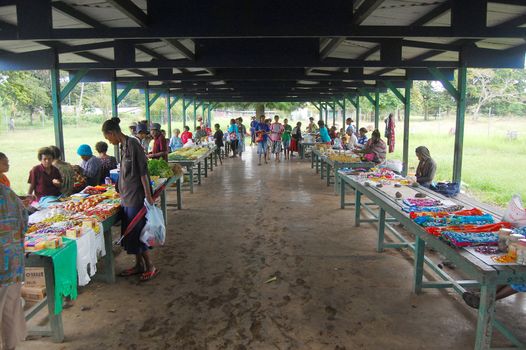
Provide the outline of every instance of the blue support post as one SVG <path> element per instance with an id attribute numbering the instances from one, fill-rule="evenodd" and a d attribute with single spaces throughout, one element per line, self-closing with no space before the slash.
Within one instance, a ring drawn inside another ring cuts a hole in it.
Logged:
<path id="1" fill-rule="evenodd" d="M 62 154 L 62 159 L 65 159 L 64 143 L 63 126 L 61 107 L 60 88 L 60 72 L 58 68 L 50 69 L 51 77 L 51 89 L 52 105 L 54 126 L 55 140 L 55 145 L 61 150 Z"/>
<path id="2" fill-rule="evenodd" d="M 149 92 L 149 88 L 147 83 L 145 90 L 144 88 L 145 102 L 145 118 L 149 128 L 150 122 L 150 105 Z"/>
<path id="3" fill-rule="evenodd" d="M 171 110 L 172 106 L 171 103 L 170 90 L 168 90 L 165 97 L 166 99 L 166 104 L 167 122 L 168 134 L 168 138 L 171 138 L 172 134 L 171 119 Z"/>
<path id="4" fill-rule="evenodd" d="M 378 88 L 375 89 L 374 108 L 374 119 L 375 129 L 378 129 L 379 127 L 380 108 L 379 103 L 380 97 Z"/>

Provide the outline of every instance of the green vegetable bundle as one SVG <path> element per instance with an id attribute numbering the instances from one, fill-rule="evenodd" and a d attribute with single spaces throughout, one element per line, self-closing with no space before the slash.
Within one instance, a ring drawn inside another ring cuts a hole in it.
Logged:
<path id="1" fill-rule="evenodd" d="M 148 161 L 148 169 L 150 176 L 158 176 L 162 178 L 168 178 L 174 176 L 172 169 L 170 167 L 167 162 L 161 159 L 152 159 Z"/>

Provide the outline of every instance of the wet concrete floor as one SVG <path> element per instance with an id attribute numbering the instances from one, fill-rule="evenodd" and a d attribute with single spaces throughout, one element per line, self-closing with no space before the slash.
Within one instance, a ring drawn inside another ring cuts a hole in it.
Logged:
<path id="1" fill-rule="evenodd" d="M 184 210 L 169 209 L 169 226 L 166 246 L 154 250 L 153 257 L 162 274 L 149 283 L 138 283 L 137 277 L 119 278 L 114 286 L 94 281 L 82 290 L 74 306 L 63 313 L 65 342 L 57 345 L 45 338 L 26 341 L 20 349 L 373 349 L 473 349 L 477 314 L 463 304 L 456 294 L 442 291 L 427 291 L 418 297 L 411 292 L 413 271 L 411 255 L 397 251 L 375 252 L 376 240 L 375 226 L 366 224 L 359 228 L 353 226 L 353 209 L 339 210 L 339 198 L 319 178 L 310 167 L 310 161 L 292 161 L 259 166 L 250 148 L 243 159 L 228 159 L 197 187 L 194 194 L 184 193 Z M 525 312 L 515 313 L 512 309 L 526 305 L 522 297 L 513 297 L 499 305 L 499 309 L 510 313 L 510 320 L 519 321 Z M 121 253 L 116 260 L 118 271 L 130 266 L 134 259 Z M 169 202 L 175 200 L 175 191 L 170 191 Z M 497 345 L 506 343 L 501 337 L 496 336 Z M 525 334 L 522 325 L 519 333 Z"/>

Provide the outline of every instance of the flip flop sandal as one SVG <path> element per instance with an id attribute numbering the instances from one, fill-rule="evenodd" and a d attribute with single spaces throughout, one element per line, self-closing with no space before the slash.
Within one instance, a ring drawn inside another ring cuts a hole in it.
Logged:
<path id="1" fill-rule="evenodd" d="M 134 267 L 135 268 L 130 268 L 123 271 L 118 274 L 119 277 L 128 277 L 130 276 L 142 274 L 145 271 L 139 270 Z"/>
<path id="2" fill-rule="evenodd" d="M 153 279 L 154 278 L 160 273 L 159 269 L 155 268 L 154 269 L 153 271 L 147 271 L 142 273 L 140 277 L 140 281 L 142 282 L 146 282 Z"/>
<path id="3" fill-rule="evenodd" d="M 462 297 L 466 304 L 471 307 L 475 309 L 478 309 L 480 304 L 480 298 L 477 294 L 470 292 L 464 292 L 462 295 Z"/>

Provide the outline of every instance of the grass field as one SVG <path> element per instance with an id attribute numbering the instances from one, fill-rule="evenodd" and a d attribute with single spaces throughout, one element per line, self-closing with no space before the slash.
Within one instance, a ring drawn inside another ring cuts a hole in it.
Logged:
<path id="1" fill-rule="evenodd" d="M 526 119 L 493 119 L 488 123 L 487 119 L 480 121 L 466 120 L 463 169 L 463 181 L 466 189 L 480 200 L 490 203 L 505 206 L 512 194 L 519 193 L 526 197 L 526 182 L 523 177 L 526 172 Z M 30 168 L 37 163 L 36 152 L 38 148 L 55 143 L 52 125 L 43 128 L 18 130 L 13 133 L 0 132 L 0 152 L 6 153 L 10 159 L 11 169 L 8 175 L 15 190 L 21 194 L 27 191 L 27 178 Z M 413 150 L 420 145 L 427 146 L 438 165 L 437 180 L 450 180 L 452 171 L 454 138 L 449 132 L 454 126 L 453 119 L 425 121 L 415 116 L 411 121 L 410 142 L 410 167 L 415 168 L 418 163 Z M 76 126 L 65 125 L 66 160 L 77 165 L 79 158 L 75 153 L 78 146 L 83 143 L 93 145 L 103 139 L 99 125 L 87 124 Z M 388 155 L 388 159 L 402 159 L 402 123 L 398 122 L 397 127 L 396 152 L 392 155 Z M 518 131 L 518 138 L 512 141 L 507 138 L 507 130 Z M 128 125 L 131 120 L 123 120 L 122 125 Z M 173 128 L 177 127 L 181 128 L 181 123 L 174 123 Z M 221 121 L 223 128 L 227 125 L 226 121 Z M 370 123 L 362 122 L 363 127 Z"/>

